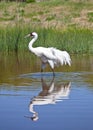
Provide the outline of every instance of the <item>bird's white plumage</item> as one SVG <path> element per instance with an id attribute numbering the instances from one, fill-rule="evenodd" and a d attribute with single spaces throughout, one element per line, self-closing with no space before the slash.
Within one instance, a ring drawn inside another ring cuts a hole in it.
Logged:
<path id="1" fill-rule="evenodd" d="M 67 53 L 69 52 L 59 50 L 55 48 L 51 47 L 47 48 L 43 47 L 39 47 L 33 48 L 33 46 L 32 46 L 35 41 L 36 41 L 38 37 L 37 33 L 34 32 L 26 36 L 33 36 L 33 39 L 30 41 L 28 46 L 30 51 L 36 55 L 41 58 L 42 64 L 42 69 L 44 69 L 46 64 L 46 63 L 50 63 L 49 64 L 52 69 L 53 70 L 55 66 L 57 66 L 65 64 L 66 65 L 67 63 L 70 67 L 71 63 L 71 59 L 69 54 Z"/>
<path id="2" fill-rule="evenodd" d="M 51 48 L 52 52 L 56 58 L 56 62 L 57 66 L 59 63 L 61 65 L 66 64 L 71 65 L 71 61 L 70 56 L 66 51 L 61 51 L 55 48 Z"/>

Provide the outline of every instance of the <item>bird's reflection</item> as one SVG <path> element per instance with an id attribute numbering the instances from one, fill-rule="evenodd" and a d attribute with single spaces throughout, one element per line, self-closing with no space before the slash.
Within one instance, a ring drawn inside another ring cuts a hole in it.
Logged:
<path id="1" fill-rule="evenodd" d="M 40 105 L 55 104 L 57 102 L 62 100 L 63 99 L 69 98 L 68 97 L 70 92 L 71 82 L 65 83 L 61 83 L 59 84 L 55 83 L 54 79 L 55 81 L 54 76 L 51 82 L 49 83 L 51 84 L 47 84 L 43 77 L 41 79 L 42 87 L 42 89 L 40 93 L 36 96 L 31 99 L 29 106 L 29 111 L 34 115 L 30 118 L 34 121 L 35 121 L 39 119 L 39 117 L 38 112 L 35 111 L 34 106 L 36 105 Z"/>

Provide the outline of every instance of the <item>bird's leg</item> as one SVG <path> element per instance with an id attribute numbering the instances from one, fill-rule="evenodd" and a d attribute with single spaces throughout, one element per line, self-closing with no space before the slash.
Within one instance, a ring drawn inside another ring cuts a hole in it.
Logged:
<path id="1" fill-rule="evenodd" d="M 43 62 L 42 61 L 41 70 L 41 74 L 42 74 L 44 69 L 46 66 L 47 65 Z"/>
<path id="2" fill-rule="evenodd" d="M 41 72 L 42 74 L 43 70 L 41 67 Z"/>
<path id="3" fill-rule="evenodd" d="M 43 69 L 41 67 L 41 76 L 44 76 L 42 75 L 43 73 Z"/>
<path id="4" fill-rule="evenodd" d="M 53 77 L 55 77 L 54 68 L 54 62 L 52 60 L 48 60 L 48 62 L 51 68 L 53 73 Z"/>

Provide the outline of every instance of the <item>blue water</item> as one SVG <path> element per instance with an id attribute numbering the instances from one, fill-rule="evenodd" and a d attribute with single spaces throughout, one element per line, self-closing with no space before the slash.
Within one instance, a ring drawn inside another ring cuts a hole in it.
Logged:
<path id="1" fill-rule="evenodd" d="M 9 83 L 2 83 L 0 86 L 0 130 L 29 130 L 27 129 L 35 130 L 39 129 L 40 130 L 46 129 L 47 130 L 55 129 L 62 130 L 93 130 L 93 82 L 90 77 L 93 77 L 93 72 L 79 71 L 81 72 L 56 72 L 56 76 L 53 80 L 52 73 L 50 73 L 46 72 L 42 77 L 40 73 L 30 73 L 20 74 L 16 76 L 12 76 L 9 80 L 13 82 Z M 34 112 L 32 112 L 32 109 L 30 112 L 30 105 L 33 105 L 33 108 Z M 34 115 L 35 111 L 38 115 Z M 45 90 L 42 92 L 43 88 Z M 67 86 L 69 85 L 70 87 Z"/>

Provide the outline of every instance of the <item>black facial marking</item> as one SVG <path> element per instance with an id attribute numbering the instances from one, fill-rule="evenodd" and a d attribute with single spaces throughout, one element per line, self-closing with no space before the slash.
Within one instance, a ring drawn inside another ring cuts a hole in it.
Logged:
<path id="1" fill-rule="evenodd" d="M 33 33 L 30 33 L 30 36 L 33 36 Z"/>

